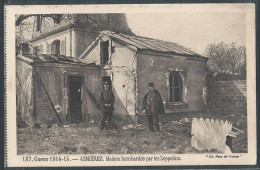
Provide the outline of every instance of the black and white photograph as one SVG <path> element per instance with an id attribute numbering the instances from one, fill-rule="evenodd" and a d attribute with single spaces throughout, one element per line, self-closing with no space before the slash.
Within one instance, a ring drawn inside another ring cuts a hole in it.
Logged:
<path id="1" fill-rule="evenodd" d="M 10 20 L 6 26 L 7 36 L 6 40 L 7 102 L 7 165 L 14 166 L 24 165 L 29 166 L 71 166 L 148 165 L 180 165 L 203 164 L 207 165 L 224 164 L 256 164 L 256 158 L 255 44 L 254 4 L 178 4 L 161 5 L 82 5 L 30 6 L 7 6 L 6 11 Z"/>

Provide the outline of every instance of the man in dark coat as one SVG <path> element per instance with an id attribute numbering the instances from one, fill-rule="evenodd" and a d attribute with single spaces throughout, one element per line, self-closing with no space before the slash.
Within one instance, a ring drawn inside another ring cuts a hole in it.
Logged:
<path id="1" fill-rule="evenodd" d="M 114 106 L 115 98 L 113 93 L 112 90 L 109 89 L 109 84 L 108 82 L 104 82 L 104 88 L 100 94 L 100 104 L 101 110 L 103 114 L 100 130 L 103 130 L 105 128 L 106 124 L 105 123 L 107 119 L 108 123 L 107 127 L 109 128 L 111 125 L 112 114 L 114 110 Z"/>
<path id="2" fill-rule="evenodd" d="M 164 114 L 165 112 L 162 99 L 160 94 L 158 90 L 156 89 L 154 89 L 154 83 L 149 83 L 148 86 L 148 91 L 144 97 L 142 108 L 143 111 L 146 115 L 147 113 L 149 127 L 149 131 L 153 132 L 154 131 L 153 124 L 153 117 L 155 120 L 155 125 L 156 129 L 159 133 L 160 129 L 159 124 L 159 118 L 158 114 Z"/>

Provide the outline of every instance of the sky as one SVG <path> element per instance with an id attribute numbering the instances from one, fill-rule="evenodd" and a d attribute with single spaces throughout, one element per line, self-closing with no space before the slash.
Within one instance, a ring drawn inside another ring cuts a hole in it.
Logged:
<path id="1" fill-rule="evenodd" d="M 208 12 L 186 12 L 164 13 L 146 13 L 130 14 L 126 14 L 128 24 L 131 29 L 136 35 L 168 41 L 174 42 L 184 46 L 192 50 L 201 54 L 204 52 L 206 47 L 211 43 L 217 42 L 222 42 L 229 43 L 234 42 L 238 45 L 245 46 L 246 42 L 246 16 L 244 12 L 238 11 L 234 12 L 224 11 L 218 12 L 214 11 L 212 12 L 206 11 Z"/>
<path id="2" fill-rule="evenodd" d="M 203 55 L 206 48 L 210 43 L 217 43 L 221 42 L 230 43 L 234 42 L 240 46 L 246 46 L 246 10 L 245 6 L 237 4 L 227 5 L 223 5 L 219 4 L 219 5 L 203 6 L 197 5 L 169 5 L 161 6 L 157 5 L 152 8 L 145 6 L 139 8 L 133 12 L 125 12 L 128 24 L 131 29 L 136 35 L 168 41 L 177 43 L 191 49 L 192 50 Z"/>

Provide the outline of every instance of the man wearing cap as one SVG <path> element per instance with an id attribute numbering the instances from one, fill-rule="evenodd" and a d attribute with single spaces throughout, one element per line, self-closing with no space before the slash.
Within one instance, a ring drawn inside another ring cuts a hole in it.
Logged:
<path id="1" fill-rule="evenodd" d="M 155 125 L 156 129 L 159 133 L 160 129 L 159 124 L 159 118 L 158 114 L 164 114 L 165 112 L 162 99 L 160 94 L 158 90 L 156 89 L 154 89 L 154 83 L 149 83 L 148 86 L 148 91 L 144 97 L 142 108 L 143 112 L 146 114 L 147 114 L 148 119 L 149 131 L 153 132 L 154 131 L 153 124 L 153 117 L 155 120 Z"/>
<path id="2" fill-rule="evenodd" d="M 104 82 L 104 88 L 100 94 L 100 103 L 101 111 L 103 112 L 103 116 L 102 118 L 100 130 L 103 130 L 105 128 L 106 124 L 105 123 L 107 119 L 108 123 L 107 127 L 109 128 L 111 125 L 112 114 L 114 110 L 114 104 L 115 98 L 113 93 L 112 90 L 109 89 L 109 84 L 108 82 Z"/>

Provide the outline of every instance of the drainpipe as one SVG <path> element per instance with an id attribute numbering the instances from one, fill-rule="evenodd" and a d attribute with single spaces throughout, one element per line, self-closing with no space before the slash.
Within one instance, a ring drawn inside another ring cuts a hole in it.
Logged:
<path id="1" fill-rule="evenodd" d="M 71 27 L 68 28 L 70 32 L 70 57 L 72 57 L 72 30 L 69 28 Z"/>

